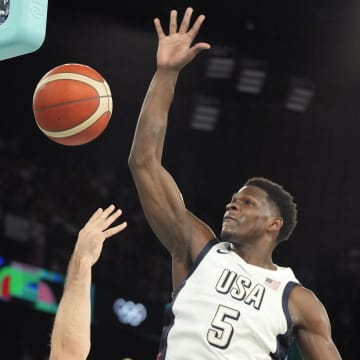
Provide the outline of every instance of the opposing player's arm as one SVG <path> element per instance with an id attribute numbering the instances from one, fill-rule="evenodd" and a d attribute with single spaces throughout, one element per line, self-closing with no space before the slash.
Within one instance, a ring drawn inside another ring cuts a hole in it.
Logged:
<path id="1" fill-rule="evenodd" d="M 71 259 L 68 270 L 64 292 L 57 311 L 51 336 L 51 345 L 50 360 L 85 360 L 90 352 L 90 339 L 91 307 L 89 296 L 91 285 L 91 262 L 78 257 L 74 254 Z"/>
<path id="2" fill-rule="evenodd" d="M 85 225 L 80 231 L 68 267 L 64 289 L 55 318 L 51 336 L 51 348 L 49 360 L 85 360 L 90 352 L 91 308 L 90 292 L 91 286 L 92 267 L 100 257 L 104 241 L 108 238 L 122 231 L 127 226 L 126 222 L 113 226 L 111 225 L 121 216 L 121 209 L 115 211 L 115 207 L 111 205 L 104 210 L 99 209 L 93 214 Z"/>
<path id="3" fill-rule="evenodd" d="M 333 341 L 331 334 L 331 325 L 325 308 L 313 292 L 301 286 L 297 286 L 291 291 L 289 303 L 289 307 L 294 326 L 295 334 L 296 338 L 303 360 L 341 360 L 341 357 Z"/>

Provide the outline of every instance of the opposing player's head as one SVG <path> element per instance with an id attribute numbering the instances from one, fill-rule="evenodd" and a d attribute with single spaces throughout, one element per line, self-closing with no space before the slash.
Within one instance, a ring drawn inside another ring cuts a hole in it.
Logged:
<path id="1" fill-rule="evenodd" d="M 253 241 L 262 238 L 266 234 L 270 235 L 278 243 L 288 239 L 296 225 L 297 221 L 297 207 L 293 200 L 293 197 L 280 185 L 263 177 L 255 177 L 248 180 L 242 188 L 232 196 L 231 202 L 227 205 L 222 228 L 221 235 L 222 240 L 237 242 L 238 241 L 242 242 Z"/>

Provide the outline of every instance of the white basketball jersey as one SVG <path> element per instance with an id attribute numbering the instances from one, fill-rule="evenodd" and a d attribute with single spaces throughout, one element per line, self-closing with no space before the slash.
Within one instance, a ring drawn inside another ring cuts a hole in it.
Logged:
<path id="1" fill-rule="evenodd" d="M 159 360 L 253 360 L 286 359 L 291 339 L 291 322 L 288 310 L 288 299 L 291 288 L 299 283 L 295 276 L 290 268 L 279 267 L 275 270 L 270 270 L 246 263 L 238 254 L 231 250 L 231 244 L 214 240 L 205 247 L 196 260 L 188 276 L 174 293 L 170 309 L 170 325 L 164 329 L 160 347 Z"/>

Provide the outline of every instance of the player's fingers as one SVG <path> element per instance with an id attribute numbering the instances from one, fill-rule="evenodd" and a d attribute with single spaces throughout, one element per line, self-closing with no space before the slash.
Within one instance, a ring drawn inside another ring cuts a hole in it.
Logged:
<path id="1" fill-rule="evenodd" d="M 193 9 L 190 7 L 188 7 L 185 12 L 182 22 L 179 29 L 179 33 L 185 33 L 188 31 L 191 19 L 192 13 L 193 13 Z"/>
<path id="2" fill-rule="evenodd" d="M 155 18 L 154 21 L 155 30 L 156 30 L 159 40 L 160 40 L 166 36 L 163 30 L 160 20 L 157 18 Z"/>
<path id="3" fill-rule="evenodd" d="M 210 49 L 210 44 L 203 42 L 199 42 L 201 43 L 196 43 L 192 48 L 193 53 L 194 51 L 194 55 L 197 55 L 200 51 L 208 49 Z"/>
<path id="4" fill-rule="evenodd" d="M 199 15 L 193 25 L 188 32 L 189 36 L 190 34 L 192 38 L 195 38 L 199 31 L 201 26 L 205 19 L 205 16 L 203 15 Z"/>
<path id="5" fill-rule="evenodd" d="M 175 10 L 171 10 L 170 15 L 169 33 L 171 35 L 176 33 L 177 31 L 177 11 Z"/>
<path id="6" fill-rule="evenodd" d="M 104 231 L 103 233 L 106 239 L 120 232 L 126 228 L 127 226 L 127 222 L 124 222 L 116 226 L 110 228 Z"/>

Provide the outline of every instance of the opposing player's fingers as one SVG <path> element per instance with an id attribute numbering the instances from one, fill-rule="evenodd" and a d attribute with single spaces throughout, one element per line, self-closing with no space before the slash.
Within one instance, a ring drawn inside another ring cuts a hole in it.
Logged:
<path id="1" fill-rule="evenodd" d="M 86 223 L 85 226 L 86 226 L 91 223 L 92 223 L 98 219 L 102 214 L 103 213 L 103 209 L 102 208 L 98 208 L 92 215 Z"/>
<path id="2" fill-rule="evenodd" d="M 171 35 L 176 33 L 177 31 L 177 11 L 175 10 L 171 10 L 170 15 L 169 33 Z"/>
<path id="3" fill-rule="evenodd" d="M 108 227 L 122 214 L 122 210 L 120 209 L 114 211 L 116 207 L 112 204 L 103 210 L 103 209 L 99 208 L 93 215 L 89 220 L 86 225 L 87 227 L 98 228 L 102 230 L 106 229 Z"/>
<path id="4" fill-rule="evenodd" d="M 108 228 L 114 221 L 120 217 L 122 213 L 121 209 L 117 209 L 117 210 L 107 217 L 108 218 L 103 219 L 102 224 L 101 223 L 103 231 L 104 230 Z"/>
<path id="5" fill-rule="evenodd" d="M 104 210 L 102 216 L 103 218 L 107 218 L 115 209 L 115 206 L 112 204 L 110 205 L 106 208 Z"/>
<path id="6" fill-rule="evenodd" d="M 193 9 L 190 7 L 188 7 L 185 12 L 181 25 L 179 29 L 179 33 L 185 33 L 188 31 L 191 19 L 192 13 L 193 13 Z"/>
<path id="7" fill-rule="evenodd" d="M 120 232 L 126 228 L 127 226 L 127 222 L 124 222 L 116 226 L 112 227 L 108 229 L 103 232 L 106 238 L 108 238 Z"/>

